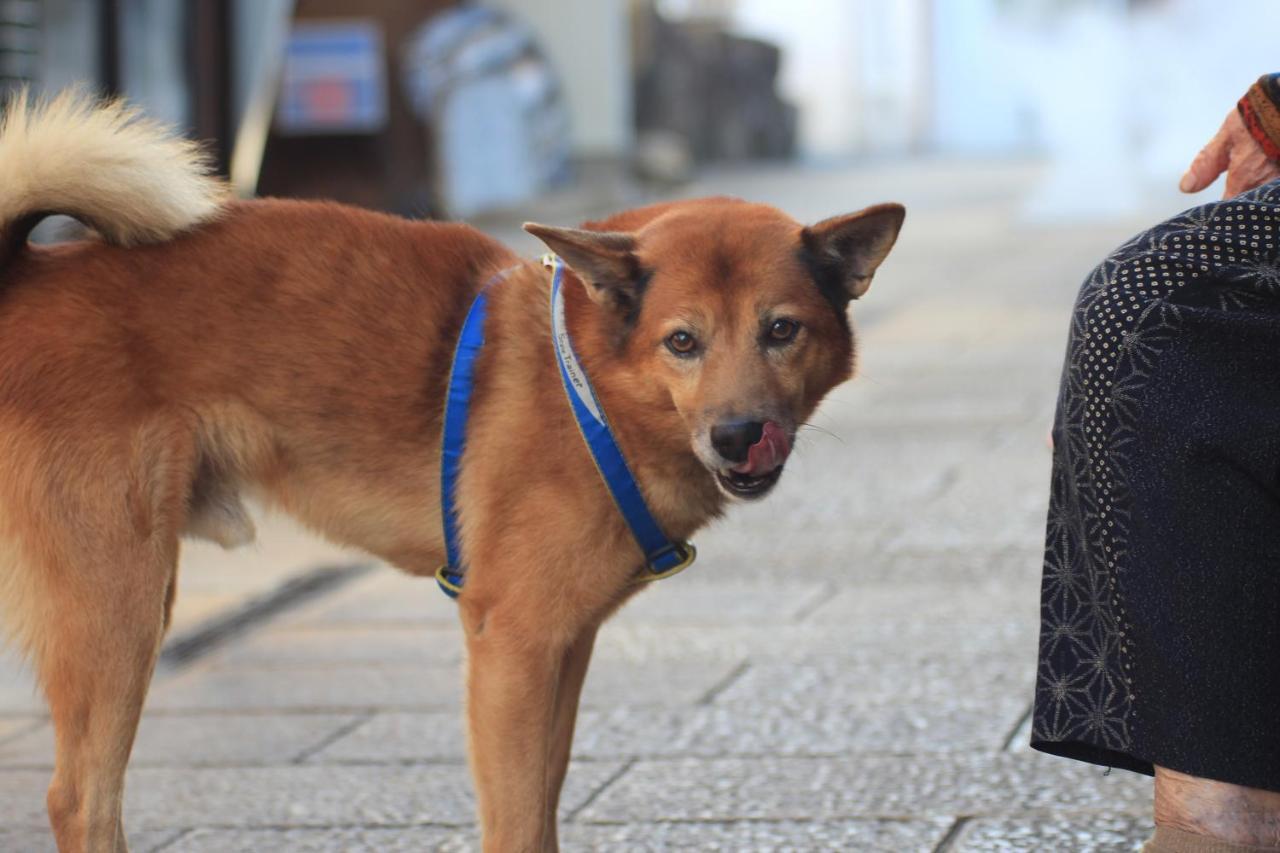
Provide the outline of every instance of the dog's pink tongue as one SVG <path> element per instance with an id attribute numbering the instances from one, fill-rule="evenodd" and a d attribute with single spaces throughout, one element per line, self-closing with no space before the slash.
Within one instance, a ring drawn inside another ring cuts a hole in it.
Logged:
<path id="1" fill-rule="evenodd" d="M 744 464 L 734 467 L 734 471 L 752 476 L 759 476 L 773 471 L 785 462 L 790 450 L 789 440 L 784 430 L 776 423 L 769 421 L 764 424 L 761 438 L 748 449 L 748 460 Z"/>

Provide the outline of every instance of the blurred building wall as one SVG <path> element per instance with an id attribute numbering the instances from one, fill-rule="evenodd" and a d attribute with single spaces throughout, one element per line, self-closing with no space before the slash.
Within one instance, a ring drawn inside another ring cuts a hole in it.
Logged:
<path id="1" fill-rule="evenodd" d="M 801 149 L 811 157 L 828 159 L 867 154 L 923 151 L 988 156 L 1044 154 L 1063 157 L 1066 147 L 1095 146 L 1095 154 L 1113 159 L 1123 154 L 1142 172 L 1167 172 L 1199 146 L 1246 86 L 1261 73 L 1280 69 L 1280 4 L 1272 0 L 996 0 L 805 0 L 801 15 L 794 4 L 768 0 L 659 0 L 659 9 L 672 16 L 719 14 L 738 32 L 776 42 L 784 49 L 781 89 L 800 106 Z"/>
<path id="2" fill-rule="evenodd" d="M 805 0 L 803 14 L 797 14 L 797 6 L 769 0 L 727 0 L 719 5 L 736 33 L 778 43 L 784 52 L 780 86 L 783 95 L 800 107 L 800 148 L 811 159 L 842 159 L 853 155 L 910 152 L 926 146 L 930 141 L 931 68 L 931 0 Z M 706 5 L 684 0 L 668 0 L 662 6 L 671 14 L 695 13 Z"/>
<path id="3" fill-rule="evenodd" d="M 229 96 L 223 83 L 232 61 L 225 29 L 212 25 L 230 17 L 225 0 L 188 0 L 180 3 L 169 0 L 42 0 L 37 18 L 39 51 L 33 89 L 38 93 L 53 93 L 76 85 L 104 95 L 123 95 L 152 116 L 191 131 L 195 135 L 212 141 L 210 149 L 220 169 L 225 167 L 233 118 L 223 107 Z"/>
<path id="4" fill-rule="evenodd" d="M 508 10 L 533 29 L 561 78 L 570 108 L 575 155 L 585 159 L 616 159 L 630 152 L 633 140 L 629 45 L 629 12 L 626 0 L 492 0 L 492 5 Z"/>
<path id="5" fill-rule="evenodd" d="M 10 89 L 28 85 L 39 74 L 40 32 L 40 9 L 37 0 L 4 0 L 0 5 L 0 88 Z"/>
<path id="6" fill-rule="evenodd" d="M 39 71 L 38 90 L 55 91 L 71 85 L 95 81 L 99 73 L 97 4 L 78 0 L 42 0 L 40 7 L 41 44 L 38 65 Z"/>
<path id="7" fill-rule="evenodd" d="M 145 104 L 149 114 L 164 121 L 182 126 L 190 120 L 190 106 L 187 85 L 185 38 L 186 13 L 181 4 L 166 0 L 124 0 L 120 3 L 122 15 L 119 37 L 122 87 L 133 100 Z"/>

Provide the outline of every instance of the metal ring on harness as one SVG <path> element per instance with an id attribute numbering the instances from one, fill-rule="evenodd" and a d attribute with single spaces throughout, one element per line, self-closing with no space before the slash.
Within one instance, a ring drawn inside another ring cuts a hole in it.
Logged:
<path id="1" fill-rule="evenodd" d="M 679 573 L 694 563 L 697 557 L 697 549 L 692 542 L 687 540 L 675 547 L 682 556 L 679 563 L 668 569 L 658 572 L 652 571 L 651 566 L 646 564 L 647 571 L 642 571 L 637 578 L 639 582 L 646 583 L 667 578 Z"/>

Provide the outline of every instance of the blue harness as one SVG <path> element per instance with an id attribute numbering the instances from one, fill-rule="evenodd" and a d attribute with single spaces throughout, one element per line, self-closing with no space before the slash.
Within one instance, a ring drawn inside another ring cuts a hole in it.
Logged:
<path id="1" fill-rule="evenodd" d="M 647 581 L 669 577 L 690 566 L 697 555 L 692 542 L 674 543 L 663 532 L 646 505 L 638 485 L 613 436 L 600 403 L 574 351 L 565 321 L 562 287 L 564 264 L 557 256 L 546 255 L 542 263 L 552 270 L 551 323 L 554 348 L 564 389 L 581 434 L 612 497 L 646 559 L 637 579 Z M 451 369 L 442 434 L 442 510 L 447 561 L 435 574 L 443 593 L 455 599 L 462 590 L 465 578 L 459 541 L 456 506 L 457 488 L 474 380 L 475 362 L 483 347 L 488 286 L 505 277 L 509 271 L 497 274 L 477 295 L 462 325 Z"/>

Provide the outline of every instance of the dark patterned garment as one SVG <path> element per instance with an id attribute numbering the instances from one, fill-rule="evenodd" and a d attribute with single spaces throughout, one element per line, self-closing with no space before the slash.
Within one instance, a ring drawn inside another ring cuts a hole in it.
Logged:
<path id="1" fill-rule="evenodd" d="M 1045 752 L 1150 773 L 1155 765 L 1237 784 L 1280 791 L 1280 185 L 1279 180 L 1233 199 L 1192 209 L 1134 238 L 1111 254 L 1085 281 L 1075 306 L 1054 431 L 1054 455 L 1042 598 L 1042 621 L 1032 745 Z"/>

